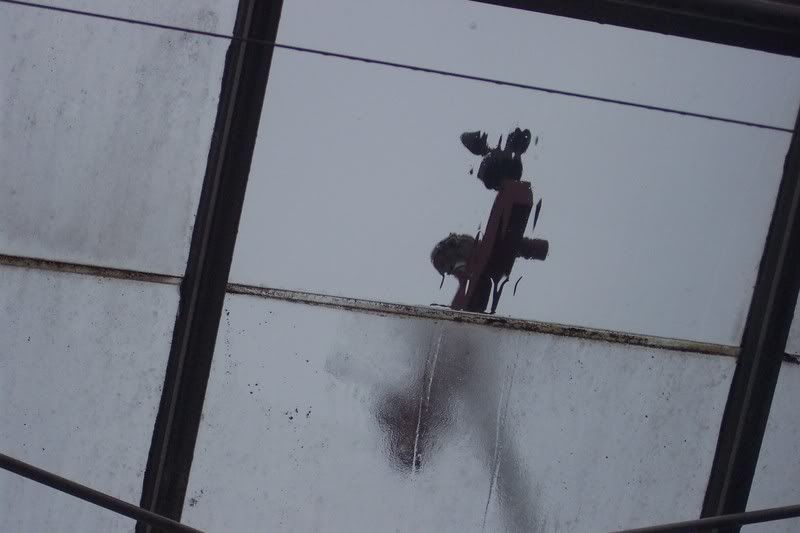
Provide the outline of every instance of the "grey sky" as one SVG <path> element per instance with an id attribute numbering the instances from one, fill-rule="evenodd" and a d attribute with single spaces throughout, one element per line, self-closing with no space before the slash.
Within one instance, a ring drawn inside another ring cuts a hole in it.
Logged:
<path id="1" fill-rule="evenodd" d="M 474 234 L 486 219 L 493 198 L 467 171 L 478 163 L 458 142 L 460 132 L 484 128 L 493 140 L 516 126 L 529 127 L 541 142 L 523 157 L 525 172 L 544 204 L 537 235 L 550 240 L 550 257 L 543 263 L 516 264 L 513 281 L 524 275 L 516 298 L 507 291 L 497 312 L 516 317 L 735 345 L 739 342 L 790 135 L 782 133 L 617 106 L 278 50 L 275 54 L 232 272 L 233 282 L 423 305 L 449 302 L 455 287 L 454 279 L 439 293 L 437 275 L 427 260 L 432 246 L 451 231 Z M 785 126 L 791 125 L 797 108 L 796 87 L 800 86 L 800 61 L 728 47 L 468 3 L 288 2 L 279 33 L 280 41 L 622 99 Z"/>

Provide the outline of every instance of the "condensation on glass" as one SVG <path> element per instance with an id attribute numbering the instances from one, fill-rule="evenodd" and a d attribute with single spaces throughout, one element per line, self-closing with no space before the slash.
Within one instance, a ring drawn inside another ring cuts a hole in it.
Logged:
<path id="1" fill-rule="evenodd" d="M 452 233 L 474 235 L 484 229 L 494 196 L 475 178 L 480 161 L 460 144 L 462 131 L 486 130 L 491 146 L 516 127 L 529 128 L 537 140 L 523 157 L 523 178 L 532 182 L 534 199 L 543 201 L 538 227 L 525 235 L 549 240 L 551 250 L 545 262 L 518 261 L 496 312 L 507 316 L 730 345 L 739 345 L 791 134 L 353 62 L 276 49 L 231 274 L 235 283 L 417 305 L 449 304 L 457 285 L 451 277 L 439 291 L 440 277 L 428 260 L 435 244 Z M 478 5 L 460 4 L 458 9 L 399 4 L 371 7 L 362 1 L 357 23 L 332 4 L 323 7 L 327 27 L 309 22 L 303 5 L 288 3 L 278 40 L 430 66 L 442 66 L 470 73 L 789 127 L 798 105 L 793 87 L 800 83 L 800 61 L 734 48 Z M 407 52 L 399 49 L 401 21 L 409 18 L 419 28 Z M 553 50 L 568 51 L 570 60 L 552 60 Z M 432 28 L 447 27 L 447 40 Z M 760 72 L 754 83 L 748 67 Z M 391 38 L 376 38 L 384 29 Z"/>
<path id="2" fill-rule="evenodd" d="M 40 4 L 62 7 L 113 16 L 129 18 L 162 24 L 172 25 L 190 29 L 227 34 L 232 33 L 238 4 L 238 0 L 39 0 Z"/>
<path id="3" fill-rule="evenodd" d="M 133 533 L 136 524 L 134 520 L 60 492 L 54 489 L 20 477 L 4 470 L 0 470 L 0 525 L 3 531 L 22 533 L 77 531 L 113 533 Z"/>
<path id="4" fill-rule="evenodd" d="M 695 517 L 700 510 L 735 360 L 731 357 L 699 355 L 436 321 L 373 315 L 239 295 L 227 295 L 183 515 L 188 524 L 209 530 L 353 531 L 380 524 L 381 529 L 417 531 L 597 531 Z"/>
<path id="5" fill-rule="evenodd" d="M 747 510 L 753 510 L 797 504 L 800 499 L 800 457 L 797 452 L 797 446 L 800 441 L 800 411 L 798 405 L 800 398 L 800 366 L 794 363 L 784 362 L 781 368 L 754 477 L 747 505 Z M 792 533 L 800 529 L 800 519 L 796 518 L 757 525 L 746 526 L 742 529 L 747 532 Z"/>
<path id="6" fill-rule="evenodd" d="M 183 275 L 214 123 L 227 41 L 167 30 L 155 29 L 20 6 L 0 5 L 0 108 L 0 169 L 0 254 L 36 257 L 176 275 Z M 199 5 L 185 12 L 180 21 L 187 24 L 195 20 L 200 27 L 217 27 L 215 11 Z M 131 14 L 145 16 L 144 2 L 131 7 Z"/>
<path id="7" fill-rule="evenodd" d="M 800 356 L 800 313 L 798 310 L 800 306 L 796 306 L 786 345 L 785 352 L 791 354 Z"/>
<path id="8" fill-rule="evenodd" d="M 139 501 L 154 421 L 161 395 L 178 298 L 177 287 L 0 266 L 0 440 L 0 450 L 6 454 L 134 504 Z M 21 477 L 4 472 L 0 488 L 0 531 L 51 531 L 70 530 L 105 531 L 128 530 L 111 514 L 74 499 L 46 495 L 49 490 Z"/>

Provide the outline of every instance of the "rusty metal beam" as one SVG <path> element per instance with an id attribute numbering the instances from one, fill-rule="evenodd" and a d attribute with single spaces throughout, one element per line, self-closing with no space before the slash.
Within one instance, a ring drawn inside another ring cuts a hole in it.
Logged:
<path id="1" fill-rule="evenodd" d="M 800 57 L 800 6 L 789 2 L 765 0 L 473 0 L 479 2 L 596 22 L 729 45 Z"/>
<path id="2" fill-rule="evenodd" d="M 451 321 L 497 328 L 614 343 L 655 348 L 662 350 L 735 357 L 739 351 L 738 347 L 651 336 L 640 335 L 604 330 L 502 317 L 495 315 L 457 311 L 444 307 L 428 307 L 398 304 L 288 290 L 267 288 L 232 283 L 227 286 L 230 293 L 359 312 L 387 316 L 397 316 Z"/>
<path id="3" fill-rule="evenodd" d="M 0 254 L 0 265 L 13 268 L 23 268 L 107 278 L 171 285 L 180 285 L 182 278 L 175 276 L 124 269 L 86 265 L 76 263 L 11 255 Z"/>
<path id="4" fill-rule="evenodd" d="M 426 318 L 482 325 L 496 328 L 546 334 L 649 347 L 666 350 L 736 357 L 740 348 L 735 346 L 698 342 L 672 338 L 641 335 L 598 329 L 566 325 L 477 313 L 455 311 L 448 308 L 409 305 L 296 291 L 229 283 L 226 290 L 233 294 L 242 294 L 272 299 L 381 315 L 393 315 L 414 318 Z M 25 268 L 107 278 L 173 285 L 180 285 L 182 278 L 135 271 L 0 254 L 0 265 L 15 268 Z"/>

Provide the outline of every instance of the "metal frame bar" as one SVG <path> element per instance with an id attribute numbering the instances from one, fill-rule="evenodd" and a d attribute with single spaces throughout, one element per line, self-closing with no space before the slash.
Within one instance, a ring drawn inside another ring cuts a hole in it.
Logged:
<path id="1" fill-rule="evenodd" d="M 718 442 L 702 512 L 703 517 L 722 515 L 745 511 L 775 388 L 796 303 L 800 281 L 800 165 L 800 114 L 798 114 L 795 130 L 785 162 L 783 176 L 746 323 L 738 361 L 721 424 Z"/>
<path id="2" fill-rule="evenodd" d="M 134 505 L 86 486 L 62 477 L 6 455 L 0 453 L 0 468 L 34 481 L 127 517 L 158 527 L 165 531 L 181 533 L 202 533 L 201 531 Z"/>
<path id="3" fill-rule="evenodd" d="M 391 303 L 289 290 L 259 287 L 230 283 L 227 289 L 229 293 L 339 309 L 371 314 L 399 316 L 411 318 L 441 320 L 479 325 L 517 331 L 537 333 L 634 346 L 648 347 L 665 350 L 716 356 L 736 357 L 739 351 L 739 347 L 652 336 L 631 334 L 614 331 L 588 328 L 504 317 L 482 313 L 474 313 L 463 311 L 455 311 L 447 307 L 428 307 Z"/>
<path id="4" fill-rule="evenodd" d="M 271 299 L 373 314 L 448 321 L 479 325 L 502 329 L 592 340 L 682 352 L 719 356 L 736 357 L 739 352 L 739 346 L 708 343 L 676 338 L 660 337 L 532 320 L 455 310 L 448 307 L 412 305 L 337 296 L 301 291 L 262 287 L 244 284 L 228 283 L 226 289 L 228 294 L 241 294 Z M 68 262 L 0 254 L 0 266 L 12 268 L 22 268 L 136 282 L 180 286 L 183 278 L 124 269 L 94 266 Z M 788 358 L 786 362 L 796 362 Z"/>
<path id="5" fill-rule="evenodd" d="M 681 522 L 677 522 L 647 527 L 622 530 L 617 533 L 667 533 L 704 531 L 709 529 L 744 525 L 774 521 L 800 516 L 800 505 L 778 507 L 705 518 Z"/>
<path id="6" fill-rule="evenodd" d="M 175 276 L 117 268 L 96 266 L 62 261 L 0 254 L 0 266 L 76 274 L 103 278 L 169 285 L 180 285 L 182 278 Z"/>
<path id="7" fill-rule="evenodd" d="M 535 0 L 472 0 L 479 2 L 642 30 L 735 46 L 800 57 L 800 6 L 773 0 Z"/>
<path id="8" fill-rule="evenodd" d="M 143 486 L 141 506 L 157 513 L 177 519 L 181 516 L 223 304 L 228 277 L 267 83 L 273 48 L 248 43 L 247 39 L 275 40 L 283 1 L 240 0 L 234 32 L 238 39 L 231 42 L 227 54 L 217 115 L 185 276 L 181 286 L 181 294 L 161 402 L 156 420 Z M 137 532 L 150 531 L 150 526 L 138 524 Z"/>

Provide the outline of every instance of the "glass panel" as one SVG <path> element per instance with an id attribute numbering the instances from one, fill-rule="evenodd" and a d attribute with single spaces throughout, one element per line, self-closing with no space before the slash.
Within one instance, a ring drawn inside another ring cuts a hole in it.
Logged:
<path id="1" fill-rule="evenodd" d="M 793 128 L 798 107 L 797 88 L 800 84 L 800 59 L 675 37 L 461 0 L 408 0 L 400 3 L 392 0 L 338 0 L 334 2 L 287 0 L 284 5 L 278 37 L 280 42 L 516 82 L 619 99 Z M 431 102 L 419 102 L 426 109 Z M 436 141 L 443 146 L 448 138 Z M 345 138 L 352 133 L 343 129 Z M 485 127 L 474 123 L 471 128 Z"/>
<path id="2" fill-rule="evenodd" d="M 163 381 L 178 300 L 178 287 L 14 268 L 0 267 L 0 414 L 0 451 L 129 502 L 138 503 Z M 14 528 L 15 520 L 26 520 L 51 497 L 41 499 L 37 489 L 3 479 L 3 492 L 15 495 L 1 498 L 3 505 L 21 509 L 13 514 L 0 512 L 0 531 L 63 531 L 63 527 Z M 55 520 L 59 515 L 42 510 L 37 520 Z M 87 520 L 94 520 L 92 512 L 81 510 Z"/>
<path id="3" fill-rule="evenodd" d="M 491 145 L 516 126 L 533 129 L 530 145 L 523 158 L 523 177 L 533 183 L 533 203 L 543 200 L 537 227 L 532 206 L 524 235 L 549 240 L 549 255 L 545 261 L 517 260 L 496 311 L 499 315 L 732 345 L 739 344 L 789 142 L 789 134 L 423 74 L 277 50 L 275 56 L 231 274 L 232 282 L 418 305 L 449 304 L 459 284 L 451 276 L 441 291 L 439 274 L 429 260 L 434 246 L 452 232 L 471 238 L 486 228 L 495 195 L 476 178 L 482 158 L 472 155 L 458 139 L 462 132 L 479 129 L 489 133 Z"/>
<path id="4" fill-rule="evenodd" d="M 0 6 L 0 97 L 3 101 L 0 122 L 0 168 L 4 169 L 0 186 L 0 253 L 61 260 L 178 275 L 184 273 L 194 217 L 202 185 L 228 41 L 4 4 Z"/>
<path id="5" fill-rule="evenodd" d="M 783 363 L 781 368 L 771 409 L 747 506 L 748 510 L 752 510 L 797 504 L 800 499 L 800 457 L 797 452 L 797 445 L 800 440 L 800 411 L 798 407 L 800 384 L 800 366 L 790 363 Z M 792 533 L 800 530 L 800 517 L 763 524 L 747 526 L 742 530 L 749 532 Z"/>
<path id="6" fill-rule="evenodd" d="M 785 352 L 791 354 L 800 355 L 800 313 L 797 311 L 800 306 L 796 306 L 793 319 L 787 340 Z"/>
<path id="7" fill-rule="evenodd" d="M 130 18 L 212 32 L 231 33 L 234 25 L 238 1 L 234 0 L 43 0 L 38 3 L 120 17 Z"/>
<path id="8" fill-rule="evenodd" d="M 0 470 L 0 523 L 4 531 L 24 533 L 79 531 L 113 533 L 133 533 L 136 521 L 107 510 L 8 472 Z"/>
<path id="9" fill-rule="evenodd" d="M 602 531 L 692 517 L 699 513 L 714 453 L 718 428 L 735 364 L 735 358 L 691 354 L 463 324 L 367 314 L 252 297 L 228 295 L 184 508 L 186 523 L 209 530 L 356 531 L 378 523 L 383 530 L 434 531 L 534 531 Z"/>

